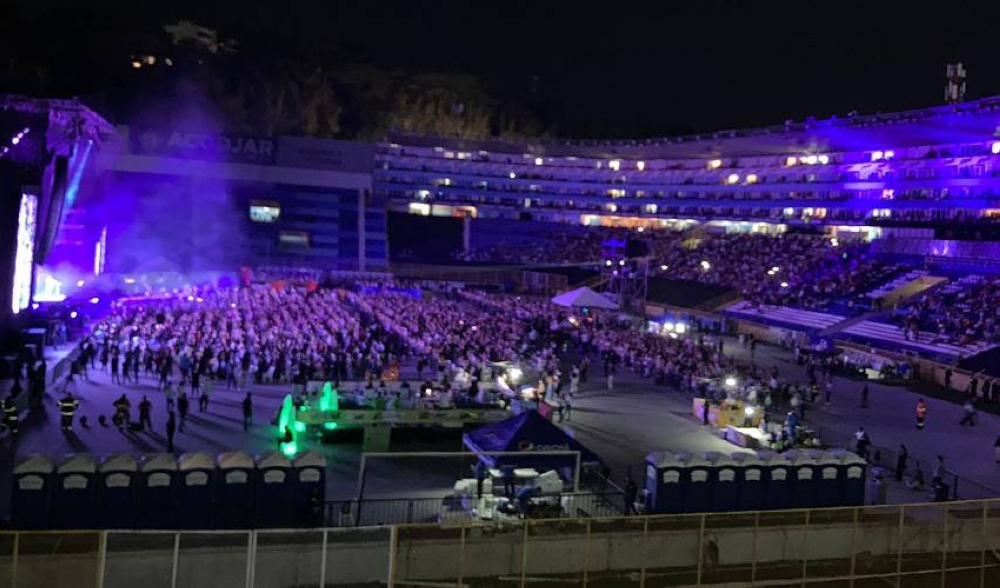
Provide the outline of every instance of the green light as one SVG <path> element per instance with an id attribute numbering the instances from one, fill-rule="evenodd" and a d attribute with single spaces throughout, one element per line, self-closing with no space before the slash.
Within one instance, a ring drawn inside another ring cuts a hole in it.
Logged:
<path id="1" fill-rule="evenodd" d="M 333 430 L 337 429 L 338 425 L 338 423 L 334 422 L 325 422 L 323 426 L 327 430 Z"/>
<path id="2" fill-rule="evenodd" d="M 283 401 L 281 410 L 279 414 L 277 426 L 278 434 L 284 436 L 285 427 L 290 426 L 293 420 L 294 412 L 295 412 L 291 395 L 286 395 Z"/>
<path id="3" fill-rule="evenodd" d="M 321 391 L 319 402 L 319 410 L 323 412 L 335 411 L 339 411 L 339 397 L 338 393 L 332 386 L 331 382 L 325 382 Z"/>
<path id="4" fill-rule="evenodd" d="M 297 447 L 296 443 L 293 442 L 289 443 L 283 444 L 281 451 L 287 456 L 291 457 L 295 455 L 297 451 Z"/>
<path id="5" fill-rule="evenodd" d="M 294 430 L 297 432 L 304 432 L 306 429 L 306 425 L 305 423 L 300 421 L 296 421 L 294 425 Z"/>

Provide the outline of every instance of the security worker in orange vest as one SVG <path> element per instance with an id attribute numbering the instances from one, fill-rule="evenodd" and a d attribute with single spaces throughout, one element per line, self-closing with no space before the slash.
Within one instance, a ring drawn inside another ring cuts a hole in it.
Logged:
<path id="1" fill-rule="evenodd" d="M 916 426 L 918 430 L 923 430 L 925 426 L 925 421 L 928 410 L 928 408 L 923 398 L 918 398 L 916 409 Z"/>

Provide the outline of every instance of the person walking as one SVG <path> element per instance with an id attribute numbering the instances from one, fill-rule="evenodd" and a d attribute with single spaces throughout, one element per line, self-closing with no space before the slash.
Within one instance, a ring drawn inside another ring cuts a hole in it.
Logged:
<path id="1" fill-rule="evenodd" d="M 488 468 L 485 463 L 480 460 L 474 465 L 474 473 L 477 483 L 477 498 L 481 498 L 483 494 L 483 486 L 488 474 Z"/>
<path id="2" fill-rule="evenodd" d="M 242 402 L 243 418 L 243 426 L 245 431 L 248 431 L 253 424 L 253 406 L 251 394 L 249 391 Z"/>
<path id="3" fill-rule="evenodd" d="M 166 405 L 168 412 L 173 411 L 175 406 L 175 389 L 173 385 L 171 380 L 167 380 L 164 388 L 166 399 Z"/>
<path id="4" fill-rule="evenodd" d="M 861 425 L 854 435 L 855 437 L 855 443 L 856 453 L 861 457 L 866 460 L 868 459 L 868 448 L 870 447 L 871 441 L 869 435 Z"/>
<path id="5" fill-rule="evenodd" d="M 916 409 L 916 428 L 919 430 L 923 430 L 925 426 L 928 408 L 923 398 L 919 397 L 917 402 Z"/>
<path id="6" fill-rule="evenodd" d="M 999 434 L 994 444 L 994 448 L 995 460 L 998 465 L 1000 465 L 1000 436 Z"/>
<path id="7" fill-rule="evenodd" d="M 145 431 L 148 430 L 152 430 L 151 417 L 152 404 L 144 394 L 138 406 L 139 414 L 139 424 L 141 429 Z"/>
<path id="8" fill-rule="evenodd" d="M 112 383 L 117 383 L 121 384 L 120 369 L 119 361 L 120 363 L 119 353 L 116 351 L 112 353 L 111 362 L 111 377 Z"/>
<path id="9" fill-rule="evenodd" d="M 825 389 L 825 402 L 828 407 L 831 403 L 833 388 L 833 376 L 829 376 L 826 382 Z"/>
<path id="10" fill-rule="evenodd" d="M 213 386 L 213 379 L 211 375 L 207 375 L 201 395 L 199 398 L 199 408 L 201 412 L 207 412 L 208 410 L 209 404 Z"/>
<path id="11" fill-rule="evenodd" d="M 124 392 L 113 404 L 115 411 L 113 421 L 121 432 L 130 424 L 130 412 L 131 404 Z"/>
<path id="12" fill-rule="evenodd" d="M 181 392 L 181 393 L 178 399 L 177 406 L 179 418 L 179 431 L 183 433 L 189 408 L 189 400 L 186 392 Z"/>
<path id="13" fill-rule="evenodd" d="M 68 389 L 64 396 L 58 401 L 58 406 L 61 418 L 61 427 L 63 431 L 71 431 L 75 413 L 79 406 L 79 402 Z"/>
<path id="14" fill-rule="evenodd" d="M 571 420 L 573 400 L 574 393 L 571 391 L 565 394 L 563 399 L 564 403 L 565 421 L 570 421 Z"/>
<path id="15" fill-rule="evenodd" d="M 943 455 L 937 455 L 937 459 L 932 474 L 932 484 L 939 484 L 943 482 L 944 477 L 947 472 Z"/>
<path id="16" fill-rule="evenodd" d="M 12 436 L 17 437 L 19 430 L 19 412 L 13 395 L 12 395 L 5 398 L 2 403 L 3 415 L 3 421 L 9 430 Z"/>
<path id="17" fill-rule="evenodd" d="M 908 451 L 905 445 L 901 444 L 898 452 L 895 473 L 895 479 L 902 482 L 907 465 Z"/>
<path id="18" fill-rule="evenodd" d="M 614 391 L 614 374 L 609 371 L 606 376 L 606 387 L 609 392 Z"/>
<path id="19" fill-rule="evenodd" d="M 626 516 L 639 514 L 635 506 L 635 503 L 638 496 L 638 488 L 629 471 L 626 482 L 624 492 L 624 496 L 623 515 Z"/>
<path id="20" fill-rule="evenodd" d="M 869 387 L 867 383 L 863 387 L 861 391 L 861 401 L 860 408 L 869 408 Z"/>
<path id="21" fill-rule="evenodd" d="M 502 476 L 504 484 L 504 493 L 509 499 L 514 497 L 516 490 L 514 467 L 507 465 L 501 468 Z"/>
<path id="22" fill-rule="evenodd" d="M 960 426 L 964 426 L 967 424 L 970 426 L 976 426 L 976 410 L 971 399 L 967 399 L 963 406 L 963 416 L 959 423 Z"/>
<path id="23" fill-rule="evenodd" d="M 173 454 L 174 448 L 174 437 L 176 430 L 176 423 L 175 414 L 173 411 L 169 411 L 166 425 L 167 443 L 167 451 Z"/>

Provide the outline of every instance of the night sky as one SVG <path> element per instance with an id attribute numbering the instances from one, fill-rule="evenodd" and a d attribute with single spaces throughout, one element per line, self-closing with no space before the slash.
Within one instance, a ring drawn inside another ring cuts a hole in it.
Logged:
<path id="1" fill-rule="evenodd" d="M 942 103 L 945 67 L 949 61 L 962 60 L 969 72 L 969 98 L 1000 94 L 1000 3 L 960 2 L 942 3 L 890 2 L 710 2 L 602 3 L 523 1 L 483 2 L 286 1 L 218 0 L 160 2 L 0 0 L 21 7 L 14 19 L 0 19 L 0 33 L 19 44 L 17 51 L 43 51 L 54 58 L 71 52 L 71 59 L 102 58 L 122 39 L 186 18 L 238 39 L 244 52 L 274 52 L 327 63 L 366 62 L 390 69 L 468 73 L 482 78 L 497 97 L 539 103 L 563 136 L 639 137 L 780 123 L 786 119 L 897 110 Z"/>

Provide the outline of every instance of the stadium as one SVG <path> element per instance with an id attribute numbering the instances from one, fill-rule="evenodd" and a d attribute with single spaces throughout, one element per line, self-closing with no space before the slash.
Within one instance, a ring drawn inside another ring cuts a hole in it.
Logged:
<path id="1" fill-rule="evenodd" d="M 947 103 L 898 112 L 805 118 L 768 126 L 640 139 L 555 139 L 548 133 L 417 133 L 408 117 L 365 137 L 334 132 L 331 116 L 310 111 L 310 133 L 241 127 L 195 100 L 164 99 L 156 116 L 124 116 L 105 100 L 0 94 L 0 508 L 0 586 L 319 586 L 1000 586 L 1000 368 L 1000 97 L 965 99 L 962 66 L 949 68 Z M 208 49 L 131 55 L 129 68 L 183 67 L 235 52 L 236 43 L 185 20 L 168 30 Z M 431 118 L 469 121 L 476 106 L 461 103 Z"/>

